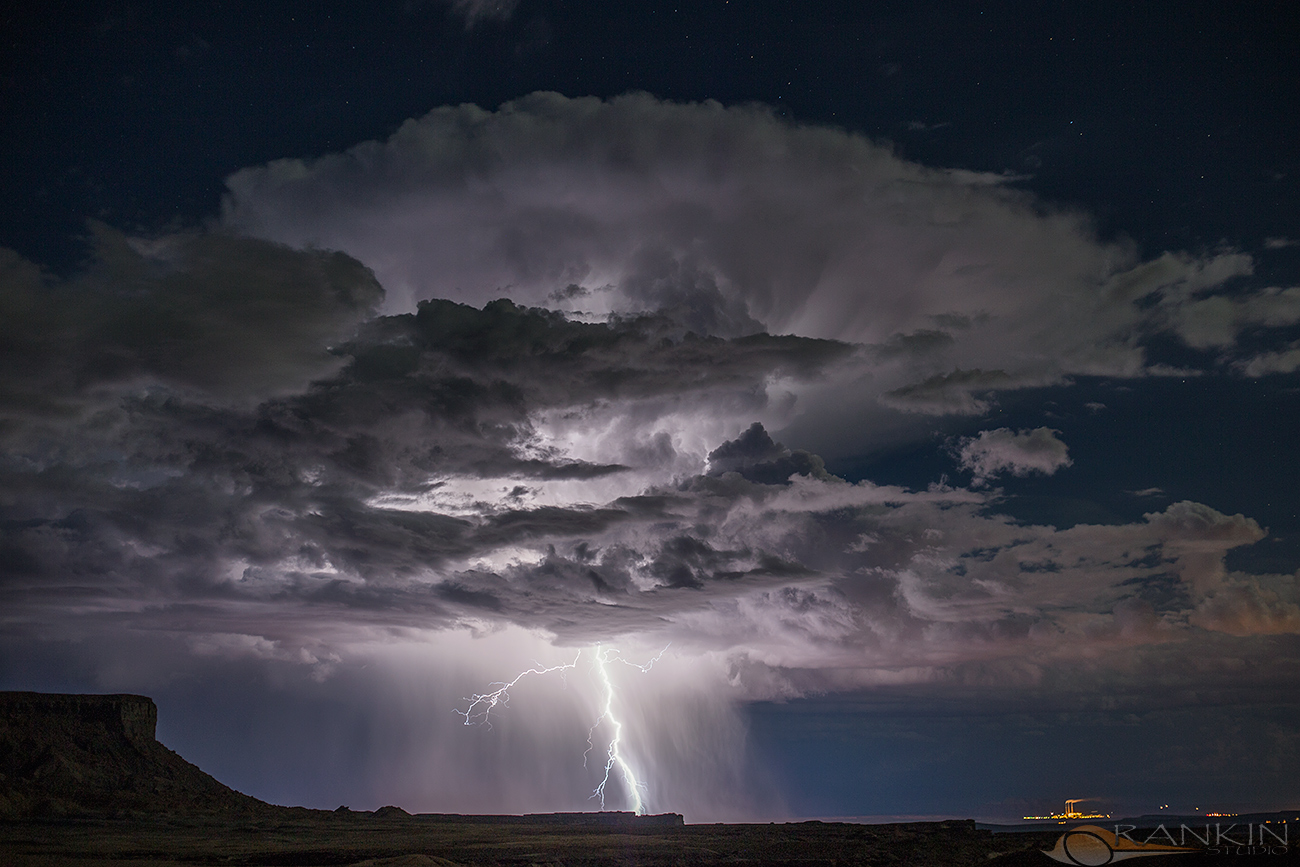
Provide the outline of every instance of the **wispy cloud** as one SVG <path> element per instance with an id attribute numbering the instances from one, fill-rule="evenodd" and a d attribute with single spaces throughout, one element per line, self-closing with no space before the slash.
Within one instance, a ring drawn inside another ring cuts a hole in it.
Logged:
<path id="1" fill-rule="evenodd" d="M 455 12 L 465 18 L 467 28 L 471 28 L 483 20 L 507 20 L 513 15 L 521 0 L 440 0 L 449 4 Z"/>

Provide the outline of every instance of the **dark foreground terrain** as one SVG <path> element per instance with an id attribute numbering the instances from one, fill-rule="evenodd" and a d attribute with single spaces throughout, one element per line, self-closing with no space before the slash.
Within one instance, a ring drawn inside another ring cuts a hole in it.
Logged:
<path id="1" fill-rule="evenodd" d="M 281 815 L 230 821 L 212 817 L 183 820 L 50 820 L 0 824 L 0 863 L 86 867 L 93 865 L 393 865 L 566 865 L 799 865 L 866 864 L 983 865 L 1010 851 L 1032 849 L 1032 841 L 1020 835 L 993 835 L 964 822 L 881 826 L 834 824 L 643 826 L 630 822 L 618 826 L 507 818 L 500 822 L 432 816 L 345 814 L 285 809 Z M 1054 863 L 1033 849 L 1033 862 L 1048 867 Z"/>
<path id="2" fill-rule="evenodd" d="M 91 696 L 0 693 L 0 867 L 31 865 L 78 867 L 149 865 L 310 865 L 486 867 L 595 867 L 599 865 L 734 865 L 738 867 L 818 867 L 824 865 L 931 865 L 938 867 L 1051 867 L 1056 863 L 1041 852 L 1053 847 L 1064 828 L 1021 833 L 994 833 L 967 821 L 881 825 L 815 822 L 738 825 L 685 825 L 677 814 L 637 817 L 623 812 L 508 816 L 411 815 L 393 806 L 372 812 L 312 810 L 274 806 L 232 791 L 155 740 L 156 707 L 140 695 Z M 1184 854 L 1161 856 L 1159 867 L 1218 864 L 1271 865 L 1300 864 L 1294 846 L 1248 847 L 1238 855 Z"/>
<path id="3" fill-rule="evenodd" d="M 341 813 L 282 808 L 260 817 L 224 818 L 215 816 L 165 819 L 55 819 L 0 822 L 0 864 L 63 867 L 190 865 L 348 865 L 355 867 L 468 867 L 472 865 L 574 867 L 605 865 L 732 865 L 739 867 L 820 867 L 824 865 L 987 865 L 991 867 L 1053 867 L 1056 863 L 1040 851 L 1052 848 L 1060 832 L 998 833 L 977 829 L 969 822 L 868 825 L 814 822 L 768 825 L 644 825 L 628 817 L 622 822 L 555 821 L 552 817 L 486 817 L 410 816 L 391 809 L 367 813 Z M 1191 854 L 1163 856 L 1143 863 L 1155 867 L 1228 864 L 1265 867 L 1300 864 L 1294 851 L 1271 853 L 1258 851 L 1232 855 Z"/>

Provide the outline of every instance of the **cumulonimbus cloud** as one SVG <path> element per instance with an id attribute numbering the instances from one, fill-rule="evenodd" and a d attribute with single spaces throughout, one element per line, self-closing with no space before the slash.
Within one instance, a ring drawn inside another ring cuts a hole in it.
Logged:
<path id="1" fill-rule="evenodd" d="M 1149 696 L 1166 689 L 1236 690 L 1238 660 L 1254 666 L 1252 688 L 1294 683 L 1294 664 L 1275 647 L 1297 633 L 1295 576 L 1234 574 L 1224 557 L 1266 536 L 1252 518 L 1185 501 L 1119 525 L 1032 526 L 1010 519 L 983 486 L 1003 474 L 1056 473 L 1072 460 L 1056 430 L 987 430 L 957 446 L 974 484 L 914 490 L 836 478 L 819 456 L 778 430 L 792 419 L 827 428 L 845 404 L 916 420 L 986 413 L 1001 389 L 1056 383 L 1083 374 L 1153 375 L 1142 341 L 1157 330 L 1231 361 L 1241 340 L 1295 321 L 1294 290 L 1233 289 L 1254 267 L 1242 253 L 1164 255 L 1143 263 L 1126 244 L 1098 242 L 1081 216 L 1042 206 L 998 177 L 924 168 L 843 130 L 790 125 L 763 108 L 668 104 L 640 94 L 607 101 L 538 94 L 490 112 L 469 106 L 438 109 L 380 142 L 311 162 L 285 160 L 234 174 L 220 227 L 145 240 L 98 227 L 95 264 L 67 281 L 52 281 L 12 252 L 0 258 L 0 581 L 6 640 L 52 642 L 143 635 L 207 666 L 217 659 L 296 667 L 326 681 L 359 656 L 393 658 L 450 636 L 522 634 L 553 649 L 612 642 L 672 649 L 701 672 L 689 686 L 716 703 L 882 686 L 1079 697 L 1103 680 L 1112 695 Z M 1248 375 L 1293 368 L 1289 356 L 1257 354 Z M 1183 672 L 1193 642 L 1224 651 Z"/>
<path id="2" fill-rule="evenodd" d="M 89 610 L 206 605 L 213 617 L 205 652 L 274 647 L 277 658 L 332 659 L 312 627 L 323 605 L 338 621 L 440 629 L 467 622 L 512 623 L 575 644 L 666 629 L 685 645 L 736 653 L 757 691 L 808 688 L 818 659 L 858 659 L 861 683 L 892 667 L 933 673 L 961 658 L 1003 659 L 1069 642 L 1136 640 L 1129 612 L 1146 582 L 1174 581 L 1180 592 L 1151 595 L 1147 636 L 1162 641 L 1187 626 L 1257 622 L 1219 614 L 1236 591 L 1221 590 L 1223 553 L 1260 537 L 1255 524 L 1181 506 L 1126 528 L 1014 529 L 974 490 L 911 491 L 838 481 L 815 455 L 777 443 L 754 418 L 787 417 L 799 389 L 851 369 L 889 384 L 936 368 L 923 358 L 977 358 L 1008 337 L 1024 358 L 1067 325 L 1023 289 L 1032 272 L 1058 302 L 1092 310 L 1090 340 L 1133 361 L 1137 300 L 1164 286 L 1181 304 L 1249 267 L 1239 258 L 1168 257 L 1137 265 L 1123 249 L 1092 241 L 1076 216 L 1036 211 L 993 179 L 912 167 L 867 141 L 838 131 L 792 127 L 763 110 L 671 105 L 641 96 L 606 102 L 539 95 L 491 114 L 469 107 L 440 110 L 379 143 L 309 165 L 287 161 L 233 176 L 223 231 L 141 241 L 100 229 L 98 264 L 68 284 L 51 286 L 12 256 L 3 289 L 15 343 L 31 342 L 6 377 L 6 579 L 40 610 L 79 587 Z M 927 412 L 981 412 L 979 394 L 1086 366 L 1081 342 L 1030 365 L 943 369 L 875 396 Z M 1054 472 L 1070 463 L 1065 444 L 1046 429 L 987 431 L 961 445 L 961 460 L 981 484 L 1001 473 Z M 1014 258 L 988 239 L 1031 230 L 1060 256 Z M 601 298 L 602 314 L 483 300 L 500 282 L 521 299 L 562 306 Z M 1265 293 L 1241 307 L 1247 320 L 1287 317 L 1287 293 Z M 227 599 L 270 605 L 276 617 L 227 619 Z M 378 316 L 385 281 L 407 296 Z M 854 299 L 874 315 L 822 316 Z M 418 295 L 460 286 L 468 304 Z M 945 267 L 988 246 L 982 267 Z M 314 248 L 235 236 L 234 227 Z M 846 224 L 825 234 L 827 208 Z M 1085 536 L 1087 556 L 1061 557 Z M 887 265 L 906 291 L 874 273 Z M 319 252 L 331 243 L 366 257 Z"/>

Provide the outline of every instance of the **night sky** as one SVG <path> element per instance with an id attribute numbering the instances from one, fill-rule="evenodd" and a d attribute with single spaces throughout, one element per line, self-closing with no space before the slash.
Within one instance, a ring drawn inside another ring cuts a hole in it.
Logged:
<path id="1" fill-rule="evenodd" d="M 159 739 L 227 784 L 274 803 L 468 813 L 590 810 L 616 734 L 605 808 L 682 812 L 689 821 L 908 816 L 1012 819 L 1078 799 L 1114 813 L 1300 808 L 1300 9 L 1293 3 L 816 3 L 703 0 L 691 4 L 484 0 L 190 4 L 88 2 L 3 5 L 0 25 L 0 689 L 147 693 L 160 705 Z M 473 701 L 524 671 L 525 675 L 497 706 Z"/>

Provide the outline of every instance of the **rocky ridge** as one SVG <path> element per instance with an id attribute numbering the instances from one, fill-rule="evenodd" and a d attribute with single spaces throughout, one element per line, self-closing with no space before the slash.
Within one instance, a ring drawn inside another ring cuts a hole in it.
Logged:
<path id="1" fill-rule="evenodd" d="M 136 695 L 74 695 L 27 692 L 0 692 L 0 819 L 68 816 L 115 817 L 264 811 L 271 808 L 263 802 L 230 789 L 155 740 L 157 708 L 150 698 Z"/>

